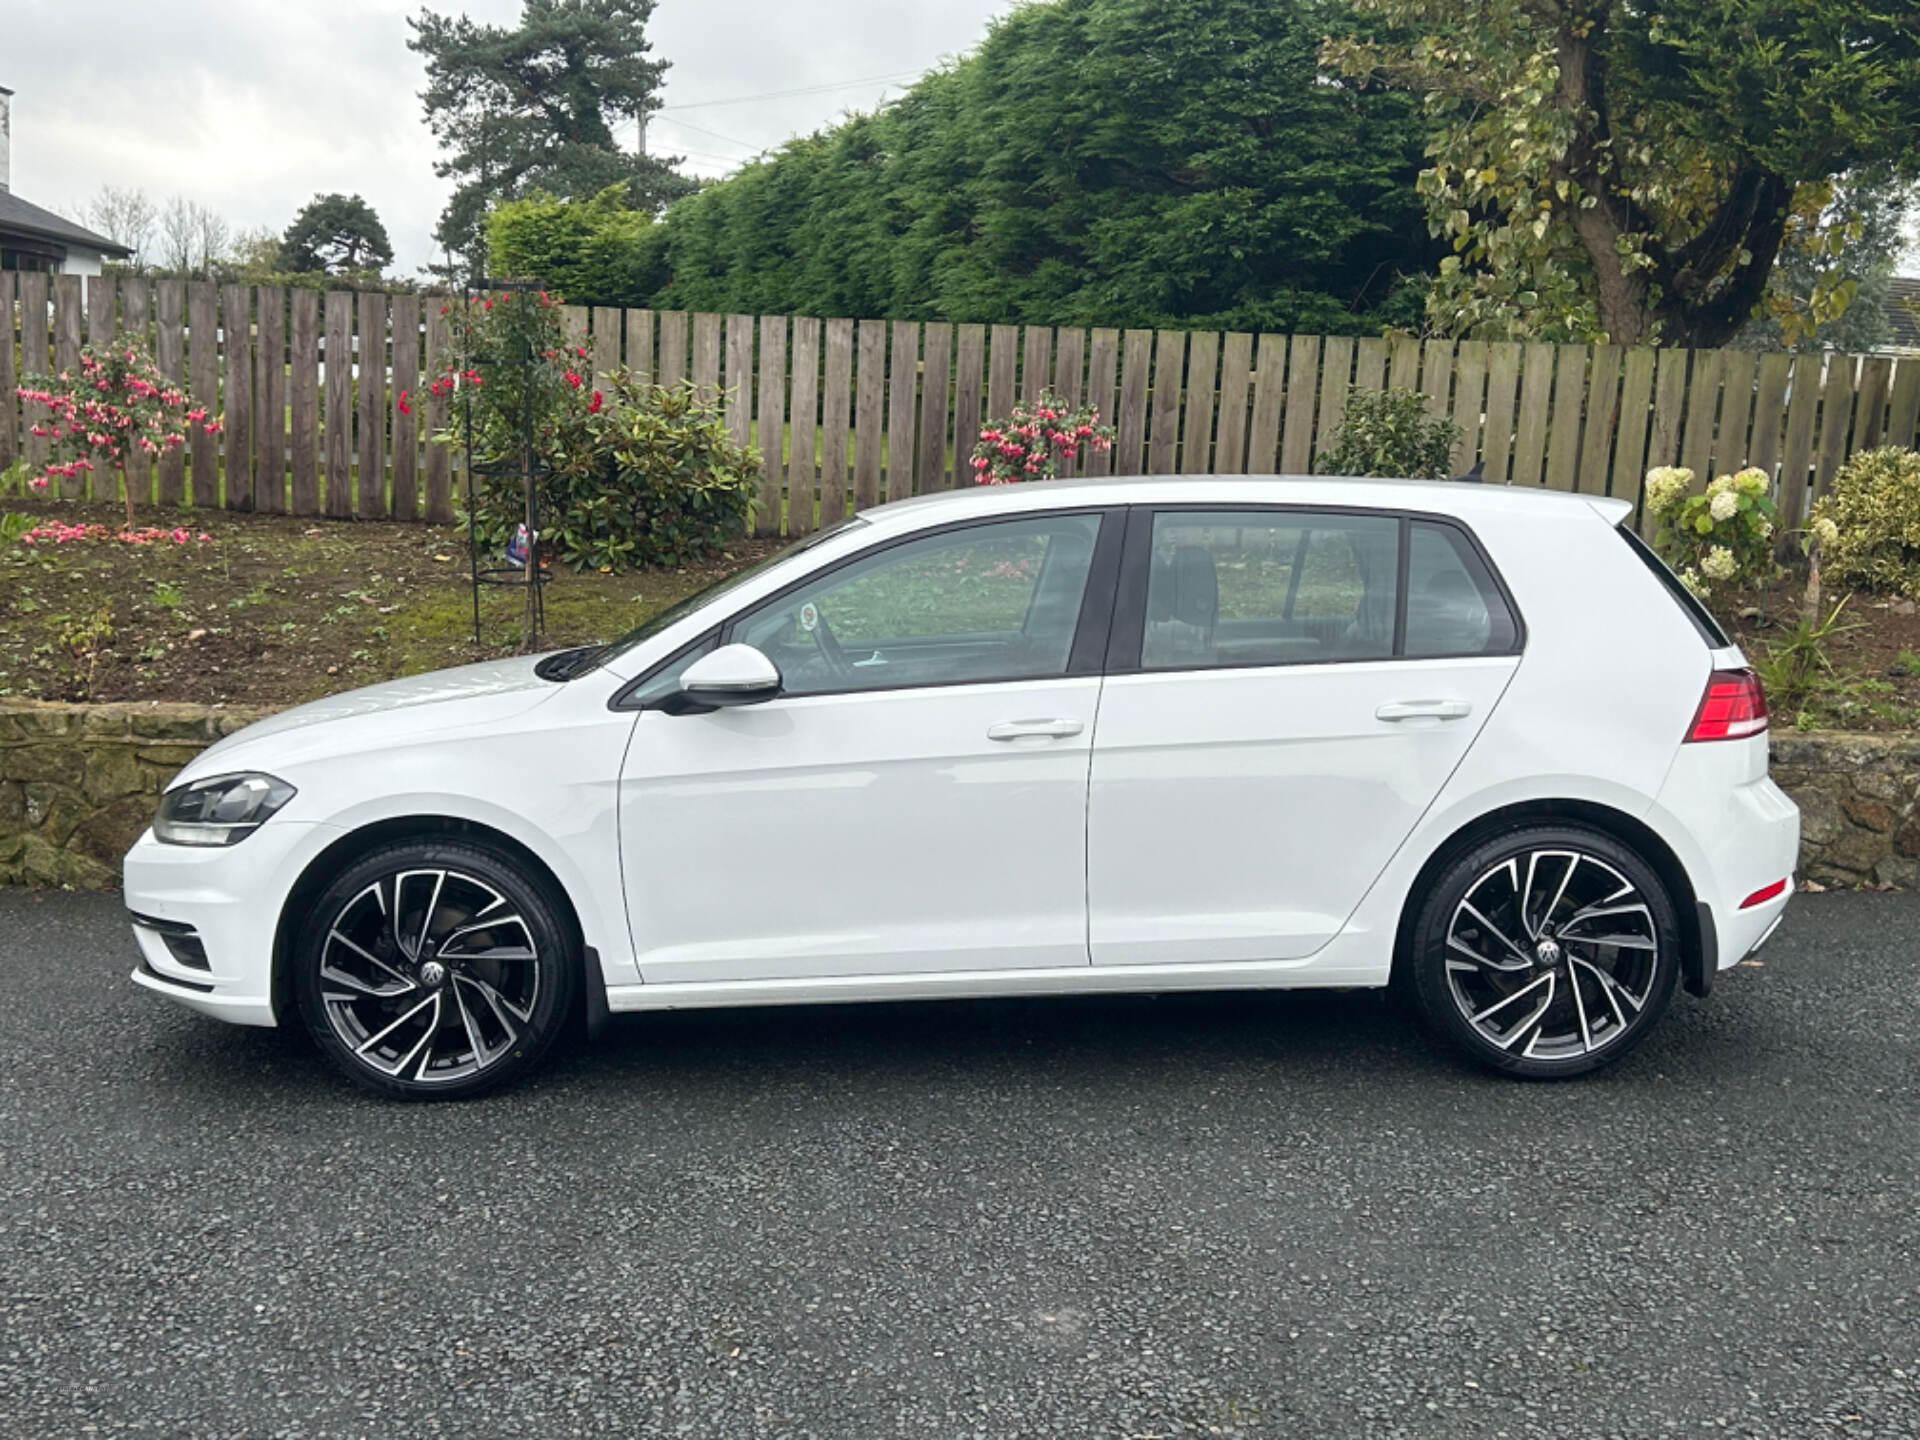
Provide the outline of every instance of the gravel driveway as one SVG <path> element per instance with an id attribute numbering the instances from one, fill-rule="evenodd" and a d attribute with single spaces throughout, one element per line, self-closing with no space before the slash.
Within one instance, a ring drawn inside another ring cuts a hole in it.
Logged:
<path id="1" fill-rule="evenodd" d="M 1763 964 L 1730 972 L 1706 1005 L 1682 997 L 1661 1032 L 1621 1068 L 1591 1081 L 1528 1087 L 1460 1069 L 1379 997 L 1363 994 L 969 1003 L 631 1017 L 521 1090 L 466 1106 L 402 1107 L 344 1089 L 299 1035 L 227 1029 L 176 1010 L 126 981 L 134 952 L 114 896 L 0 891 L 0 1156 L 0 1435 L 849 1437 L 1499 1436 L 1920 1435 L 1920 901 L 1884 895 L 1802 896 Z"/>

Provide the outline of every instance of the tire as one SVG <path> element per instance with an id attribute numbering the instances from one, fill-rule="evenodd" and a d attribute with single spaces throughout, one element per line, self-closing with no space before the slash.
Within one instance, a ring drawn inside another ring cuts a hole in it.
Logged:
<path id="1" fill-rule="evenodd" d="M 345 867 L 315 899 L 295 954 L 294 990 L 308 1029 L 333 1066 L 362 1087 L 388 1097 L 412 1100 L 468 1098 L 513 1081 L 535 1067 L 570 1020 L 578 987 L 581 952 L 548 885 L 509 853 L 481 842 L 422 840 L 385 844 Z"/>
<path id="2" fill-rule="evenodd" d="M 1675 905 L 1657 873 L 1637 852 L 1605 832 L 1575 824 L 1531 824 L 1507 830 L 1473 846 L 1450 861 L 1429 888 L 1412 929 L 1406 967 L 1414 1004 L 1432 1031 L 1482 1065 L 1510 1076 L 1556 1080 L 1589 1073 L 1621 1060 L 1650 1033 L 1670 1003 L 1681 966 L 1681 937 Z"/>

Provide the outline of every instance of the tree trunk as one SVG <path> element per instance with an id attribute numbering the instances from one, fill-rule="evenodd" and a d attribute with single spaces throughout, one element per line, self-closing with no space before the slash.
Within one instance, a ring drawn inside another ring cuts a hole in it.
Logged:
<path id="1" fill-rule="evenodd" d="M 1576 204 L 1565 210 L 1595 277 L 1597 313 L 1610 342 L 1624 347 L 1647 343 L 1653 323 L 1646 272 L 1628 270 L 1619 251 L 1619 239 L 1631 229 L 1624 202 L 1609 186 L 1611 128 L 1605 93 L 1605 58 L 1590 42 L 1591 30 L 1575 33 L 1570 15 L 1561 20 L 1556 39 L 1558 105 L 1575 118 L 1574 136 L 1565 160 L 1566 177 L 1592 204 L 1584 208 Z"/>

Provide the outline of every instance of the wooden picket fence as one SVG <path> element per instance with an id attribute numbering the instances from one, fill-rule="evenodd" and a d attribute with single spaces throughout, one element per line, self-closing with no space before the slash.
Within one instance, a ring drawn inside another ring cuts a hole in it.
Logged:
<path id="1" fill-rule="evenodd" d="M 599 374 L 623 365 L 666 381 L 691 380 L 722 403 L 733 438 L 763 454 L 757 522 L 761 534 L 801 535 L 858 507 L 971 482 L 968 458 L 980 425 L 1049 386 L 1069 401 L 1090 401 L 1118 427 L 1115 446 L 1083 462 L 1089 474 L 1309 473 L 1342 417 L 1350 387 L 1416 389 L 1461 428 L 1453 468 L 1485 480 L 1636 499 L 1649 466 L 1684 463 L 1701 478 L 1754 464 L 1773 474 L 1786 522 L 1796 524 L 1850 453 L 1884 443 L 1914 445 L 1920 425 L 1920 358 L 1263 334 L 1000 326 L 566 307 L 566 323 Z M 160 366 L 222 420 L 224 429 L 131 474 L 136 498 L 164 504 L 356 518 L 453 519 L 454 456 L 428 438 L 449 423 L 447 400 L 425 393 L 450 337 L 438 297 L 222 286 L 207 283 L 0 273 L 0 354 L 0 468 L 46 453 L 13 393 L 19 375 L 70 367 L 83 344 L 125 331 L 147 333 Z M 66 493 L 84 497 L 89 479 L 79 476 Z"/>

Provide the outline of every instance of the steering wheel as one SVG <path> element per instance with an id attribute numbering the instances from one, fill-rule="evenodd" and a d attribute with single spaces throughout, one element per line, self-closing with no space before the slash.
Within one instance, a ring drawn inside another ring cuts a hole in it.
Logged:
<path id="1" fill-rule="evenodd" d="M 814 609 L 815 623 L 814 633 L 821 656 L 837 680 L 844 684 L 852 684 L 856 678 L 852 665 L 834 634 L 824 613 L 815 602 L 807 602 Z"/>

